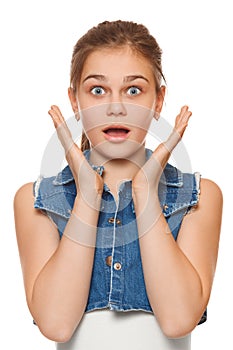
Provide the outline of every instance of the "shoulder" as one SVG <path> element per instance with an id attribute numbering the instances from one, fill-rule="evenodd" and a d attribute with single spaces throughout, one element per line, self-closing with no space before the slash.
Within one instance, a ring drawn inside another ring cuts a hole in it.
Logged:
<path id="1" fill-rule="evenodd" d="M 181 230 L 180 236 L 182 236 L 182 231 L 185 231 L 185 228 L 191 229 L 195 231 L 195 237 L 201 236 L 199 238 L 207 237 L 210 244 L 210 237 L 218 239 L 220 232 L 222 217 L 223 197 L 222 192 L 219 186 L 213 181 L 205 178 L 201 178 L 200 183 L 199 200 L 196 206 L 195 205 L 195 210 L 191 211 L 191 215 L 187 215 L 184 219 L 183 230 Z M 196 233 L 199 232 L 199 234 Z"/>
<path id="2" fill-rule="evenodd" d="M 34 191 L 35 182 L 30 182 L 24 184 L 16 191 L 13 202 L 14 206 L 15 221 L 17 222 L 21 222 L 27 218 L 31 217 L 38 216 L 42 213 L 39 211 L 35 211 L 34 204 L 35 200 Z"/>
<path id="3" fill-rule="evenodd" d="M 55 225 L 51 225 L 51 221 L 44 212 L 40 210 L 36 210 L 34 206 L 34 202 L 35 200 L 33 191 L 34 185 L 32 181 L 21 186 L 16 192 L 14 198 L 14 213 L 16 233 L 18 240 L 26 236 L 29 241 L 29 235 L 31 235 L 35 238 L 34 232 L 42 231 L 38 236 L 41 238 L 47 227 L 48 227 L 47 231 L 52 232 L 52 229 L 57 235 L 57 231 L 54 226 Z"/>
<path id="4" fill-rule="evenodd" d="M 203 189 L 215 192 L 217 194 L 221 195 L 222 193 L 222 192 L 218 184 L 212 180 L 207 178 L 201 178 L 201 183 L 202 189 Z"/>
<path id="5" fill-rule="evenodd" d="M 14 214 L 15 222 L 16 234 L 19 240 L 23 239 L 25 237 L 29 238 L 29 233 L 31 236 L 31 232 L 36 232 L 41 225 L 48 225 L 49 221 L 47 217 L 41 211 L 35 210 L 34 205 L 34 195 L 33 190 L 34 184 L 32 181 L 21 186 L 16 192 L 14 198 Z M 50 226 L 51 228 L 51 223 Z"/>
<path id="6" fill-rule="evenodd" d="M 200 202 L 202 203 L 204 202 L 210 204 L 208 205 L 212 205 L 216 204 L 220 207 L 222 206 L 223 200 L 223 195 L 221 190 L 218 184 L 210 179 L 202 178 L 200 184 Z"/>
<path id="7" fill-rule="evenodd" d="M 16 192 L 15 195 L 16 196 L 24 194 L 26 192 L 31 191 L 29 190 L 33 189 L 33 182 L 30 182 L 26 183 L 19 187 Z"/>
<path id="8" fill-rule="evenodd" d="M 22 206 L 22 202 L 23 204 L 27 204 L 29 202 L 33 203 L 32 202 L 34 201 L 33 190 L 33 182 L 28 182 L 30 183 L 23 184 L 16 192 L 14 198 L 14 204 L 15 210 L 18 206 L 18 205 Z"/>

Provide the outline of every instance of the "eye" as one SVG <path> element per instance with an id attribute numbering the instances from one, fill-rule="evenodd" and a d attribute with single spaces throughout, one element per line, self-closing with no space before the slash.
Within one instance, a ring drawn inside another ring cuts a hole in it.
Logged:
<path id="1" fill-rule="evenodd" d="M 96 87 L 91 88 L 91 90 L 90 90 L 93 95 L 102 95 L 106 92 L 105 91 L 102 87 L 98 86 L 94 86 Z"/>
<path id="2" fill-rule="evenodd" d="M 131 95 L 132 96 L 137 95 L 141 93 L 141 89 L 137 87 L 133 86 L 131 87 L 127 90 L 127 94 Z"/>

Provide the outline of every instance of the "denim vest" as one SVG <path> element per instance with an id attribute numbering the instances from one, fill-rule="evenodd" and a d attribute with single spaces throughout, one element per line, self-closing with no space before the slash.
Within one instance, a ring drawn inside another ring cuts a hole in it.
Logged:
<path id="1" fill-rule="evenodd" d="M 107 308 L 118 311 L 141 310 L 152 313 L 152 309 L 147 296 L 143 274 L 135 212 L 132 197 L 132 190 L 131 181 L 125 181 L 119 188 L 117 205 L 108 187 L 104 184 L 97 228 L 95 255 L 88 301 L 86 307 L 86 312 L 98 309 Z M 198 202 L 200 177 L 199 173 L 183 173 L 174 166 L 167 164 L 161 177 L 159 185 L 159 198 L 164 217 L 167 221 L 174 238 L 176 241 L 183 218 Z M 76 188 L 73 176 L 68 165 L 56 176 L 44 178 L 40 177 L 34 184 L 34 207 L 44 211 L 55 224 L 61 237 L 71 213 L 76 195 Z M 92 168 L 101 175 L 105 168 L 92 165 Z M 200 324 L 206 321 L 207 315 L 205 311 L 199 323 Z M 153 151 L 146 148 L 146 157 L 148 160 Z M 90 150 L 83 152 L 89 162 Z"/>

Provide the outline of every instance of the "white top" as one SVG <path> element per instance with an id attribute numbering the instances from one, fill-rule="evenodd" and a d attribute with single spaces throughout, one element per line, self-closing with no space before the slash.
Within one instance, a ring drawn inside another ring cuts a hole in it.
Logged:
<path id="1" fill-rule="evenodd" d="M 191 350 L 191 338 L 190 334 L 182 338 L 176 339 L 168 339 L 162 332 L 154 315 L 153 314 L 141 311 L 118 312 L 105 309 L 103 310 L 95 310 L 84 314 L 83 318 L 70 341 L 66 343 L 58 343 L 56 349 L 59 350 L 110 350 L 157 350 Z"/>

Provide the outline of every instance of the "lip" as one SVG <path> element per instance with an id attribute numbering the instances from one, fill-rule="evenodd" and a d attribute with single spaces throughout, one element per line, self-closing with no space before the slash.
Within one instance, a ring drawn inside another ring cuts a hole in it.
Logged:
<path id="1" fill-rule="evenodd" d="M 117 143 L 117 142 L 121 142 L 125 140 L 129 137 L 130 131 L 130 129 L 123 125 L 115 124 L 117 125 L 109 125 L 102 130 L 103 133 L 106 140 Z"/>

